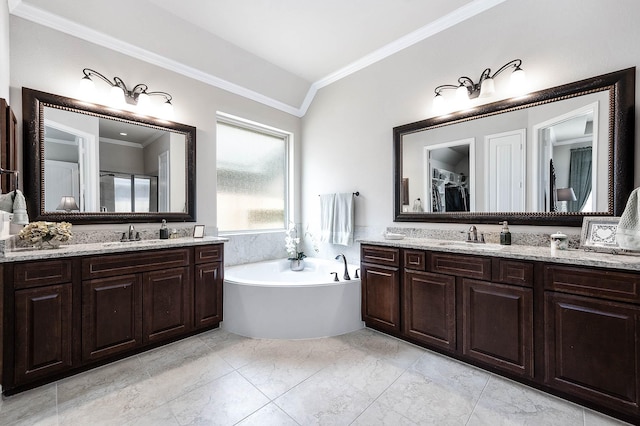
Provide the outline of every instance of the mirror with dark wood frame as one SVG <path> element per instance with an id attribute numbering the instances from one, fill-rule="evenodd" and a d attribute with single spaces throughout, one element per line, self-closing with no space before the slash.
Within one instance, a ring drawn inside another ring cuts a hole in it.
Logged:
<path id="1" fill-rule="evenodd" d="M 25 167 L 24 190 L 30 220 L 66 221 L 76 224 L 103 223 L 158 222 L 164 219 L 170 222 L 195 222 L 195 158 L 196 128 L 187 125 L 135 114 L 23 87 L 24 153 Z M 71 200 L 70 207 L 62 204 L 64 199 Z"/>
<path id="2" fill-rule="evenodd" d="M 420 222 L 497 223 L 503 219 L 515 224 L 581 226 L 583 216 L 620 216 L 633 187 L 634 167 L 635 67 L 481 106 L 472 109 L 403 125 L 393 128 L 394 150 L 394 222 Z"/>

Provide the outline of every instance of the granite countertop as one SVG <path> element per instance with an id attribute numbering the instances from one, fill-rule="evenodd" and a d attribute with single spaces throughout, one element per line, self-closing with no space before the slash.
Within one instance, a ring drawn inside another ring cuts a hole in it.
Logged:
<path id="1" fill-rule="evenodd" d="M 360 243 L 412 249 L 419 249 L 442 252 L 479 255 L 515 259 L 549 262 L 561 264 L 588 266 L 635 271 L 640 271 L 640 253 L 625 252 L 617 254 L 572 249 L 556 251 L 556 255 L 552 255 L 550 247 L 546 246 L 538 246 L 516 245 L 502 246 L 498 244 L 481 244 L 467 243 L 463 241 L 447 240 L 440 240 L 425 238 L 406 238 L 397 240 L 381 238 L 363 239 L 359 240 Z"/>
<path id="2" fill-rule="evenodd" d="M 16 248 L 5 253 L 4 257 L 0 257 L 0 263 L 16 262 L 30 260 L 51 259 L 63 257 L 69 257 L 91 255 L 95 255 L 155 249 L 172 248 L 190 246 L 203 245 L 215 243 L 227 242 L 228 238 L 216 237 L 205 237 L 201 238 L 183 237 L 184 238 L 164 239 L 152 239 L 128 242 L 109 242 L 61 245 L 57 248 L 53 249 Z"/>

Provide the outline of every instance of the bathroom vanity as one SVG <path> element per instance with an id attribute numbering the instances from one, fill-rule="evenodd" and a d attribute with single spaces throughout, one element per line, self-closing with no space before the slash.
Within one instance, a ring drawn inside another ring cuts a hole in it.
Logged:
<path id="1" fill-rule="evenodd" d="M 0 269 L 3 279 L 1 301 L 3 338 L 2 391 L 8 395 L 36 386 L 218 326 L 222 319 L 223 239 L 209 237 L 202 239 L 153 240 L 129 243 L 80 244 L 53 250 L 33 250 L 12 252 L 1 258 Z"/>
<path id="2" fill-rule="evenodd" d="M 564 251 L 552 258 L 549 247 L 483 245 L 415 238 L 396 241 L 363 240 L 361 248 L 362 294 L 362 317 L 367 326 L 573 401 L 636 424 L 640 421 L 640 255 L 589 253 L 579 250 Z"/>

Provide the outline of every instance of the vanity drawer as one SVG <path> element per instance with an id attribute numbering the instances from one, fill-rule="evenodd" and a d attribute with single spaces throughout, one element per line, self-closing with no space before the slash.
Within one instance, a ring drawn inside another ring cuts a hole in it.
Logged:
<path id="1" fill-rule="evenodd" d="M 190 263 L 190 248 L 179 248 L 181 249 L 158 250 L 125 253 L 102 256 L 96 256 L 83 259 L 82 264 L 82 276 L 83 280 L 136 273 L 155 270 L 161 270 L 183 266 L 188 266 Z"/>
<path id="2" fill-rule="evenodd" d="M 361 261 L 364 262 L 381 265 L 396 266 L 400 266 L 400 249 L 395 248 L 367 245 L 361 245 Z"/>
<path id="3" fill-rule="evenodd" d="M 408 269 L 421 271 L 425 271 L 426 265 L 426 254 L 423 250 L 418 250 L 404 249 L 403 252 L 403 266 Z"/>
<path id="4" fill-rule="evenodd" d="M 581 295 L 604 298 L 621 301 L 640 302 L 640 274 L 609 270 L 591 268 L 554 265 L 544 265 L 545 289 Z"/>
<path id="5" fill-rule="evenodd" d="M 487 280 L 491 279 L 491 258 L 453 254 L 430 252 L 429 260 L 430 271 L 440 273 L 453 275 L 457 276 Z"/>
<path id="6" fill-rule="evenodd" d="M 34 261 L 26 263 L 17 263 L 14 268 L 14 289 L 30 288 L 48 285 L 66 283 L 71 281 L 72 269 L 71 261 L 65 260 L 50 260 L 46 261 Z"/>
<path id="7" fill-rule="evenodd" d="M 199 246 L 195 246 L 195 264 L 214 262 L 221 262 L 223 259 L 223 244 L 213 244 L 215 245 Z"/>
<path id="8" fill-rule="evenodd" d="M 500 283 L 529 287 L 533 287 L 533 275 L 534 268 L 533 263 L 506 259 L 494 258 L 492 261 L 493 273 L 492 281 Z"/>

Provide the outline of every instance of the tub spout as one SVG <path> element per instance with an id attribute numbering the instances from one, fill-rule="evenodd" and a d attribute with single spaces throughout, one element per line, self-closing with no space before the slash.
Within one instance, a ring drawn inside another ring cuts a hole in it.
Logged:
<path id="1" fill-rule="evenodd" d="M 343 279 L 345 280 L 349 280 L 351 279 L 348 272 L 347 261 L 345 256 L 343 255 L 345 254 L 340 254 L 335 257 L 336 260 L 340 259 L 341 256 L 344 262 L 344 272 Z"/>

